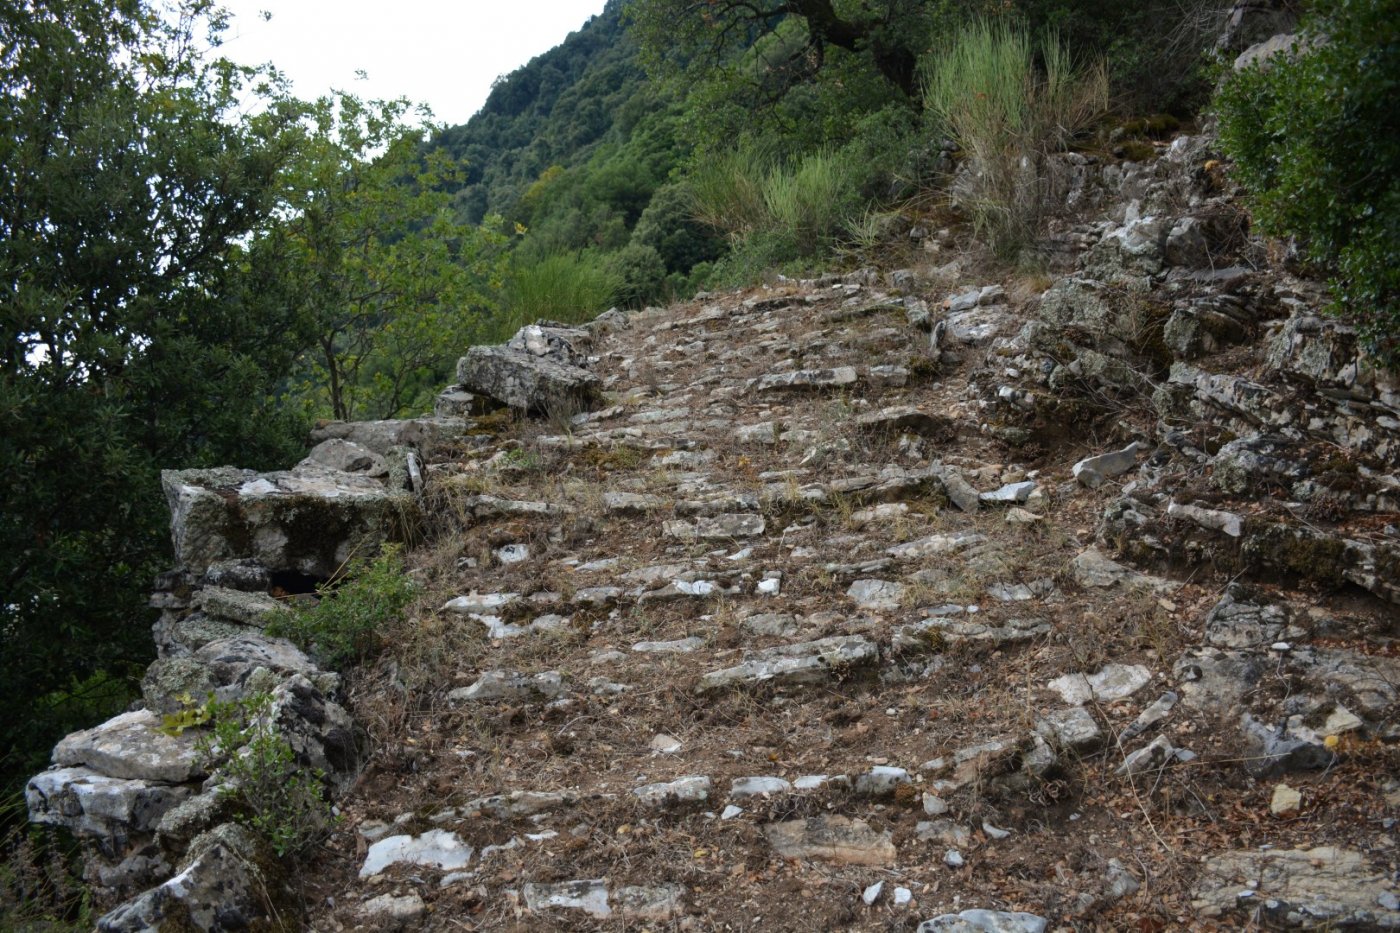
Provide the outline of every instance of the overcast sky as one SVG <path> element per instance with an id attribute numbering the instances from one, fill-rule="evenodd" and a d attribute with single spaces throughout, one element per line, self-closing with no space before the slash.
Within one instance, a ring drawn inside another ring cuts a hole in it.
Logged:
<path id="1" fill-rule="evenodd" d="M 367 98 L 405 98 L 430 105 L 438 122 L 462 124 L 484 104 L 493 81 L 556 45 L 604 8 L 603 0 L 219 0 L 233 15 L 221 53 L 244 64 L 271 62 L 293 81 L 295 94 L 305 98 L 320 96 L 335 88 Z M 356 76 L 361 69 L 368 77 L 363 80 Z M 261 11 L 273 14 L 264 22 Z"/>

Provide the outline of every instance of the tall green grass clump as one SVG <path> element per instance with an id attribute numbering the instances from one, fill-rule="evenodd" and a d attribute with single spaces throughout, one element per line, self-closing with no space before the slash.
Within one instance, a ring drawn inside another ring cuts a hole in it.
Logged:
<path id="1" fill-rule="evenodd" d="M 820 151 L 805 156 L 793 165 L 775 168 L 768 176 L 763 189 L 764 200 L 772 231 L 790 237 L 793 253 L 801 257 L 817 255 L 833 244 L 862 214 L 857 192 L 859 181 L 844 160 L 830 151 Z"/>
<path id="2" fill-rule="evenodd" d="M 770 220 L 764 189 L 773 159 L 765 150 L 751 143 L 745 143 L 731 149 L 714 153 L 700 159 L 692 166 L 687 179 L 693 212 L 696 219 L 727 237 L 733 245 L 766 228 Z"/>
<path id="3" fill-rule="evenodd" d="M 971 188 L 958 197 L 969 210 L 979 236 L 987 240 L 997 256 L 1013 258 L 1034 239 L 1043 215 L 1042 175 L 1044 158 L 1063 147 L 1108 108 L 1108 72 L 1102 62 L 1078 66 L 1054 32 L 1035 40 L 1024 26 L 1003 21 L 978 20 L 961 29 L 944 48 L 926 58 L 923 69 L 926 109 L 971 161 Z"/>
<path id="4" fill-rule="evenodd" d="M 501 331 L 507 337 L 521 326 L 543 319 L 575 323 L 587 321 L 613 303 L 622 285 L 619 277 L 600 258 L 586 254 L 555 254 L 513 271 L 504 284 L 502 296 L 506 312 Z"/>
<path id="5" fill-rule="evenodd" d="M 732 252 L 727 264 L 736 269 L 824 256 L 861 221 L 865 206 L 861 191 L 865 178 L 850 159 L 830 150 L 821 150 L 783 161 L 752 145 L 742 145 L 728 152 L 720 153 L 695 166 L 689 179 L 696 218 L 729 238 Z"/>

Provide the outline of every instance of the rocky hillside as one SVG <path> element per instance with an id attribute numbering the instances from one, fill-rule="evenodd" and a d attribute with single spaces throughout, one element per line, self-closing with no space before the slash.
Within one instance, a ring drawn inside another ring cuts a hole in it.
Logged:
<path id="1" fill-rule="evenodd" d="M 1048 930 L 1053 929 L 1400 928 L 1395 820 L 1400 813 L 1400 517 L 1400 383 L 1369 368 L 1346 327 L 1318 316 L 1320 287 L 1291 275 L 1275 247 L 1250 236 L 1206 137 L 1179 137 L 1148 163 L 1060 162 L 1059 278 L 994 275 L 971 260 L 963 229 L 921 231 L 925 266 L 787 282 L 632 315 L 611 312 L 586 328 L 528 327 L 506 348 L 475 348 L 435 421 L 330 426 L 310 461 L 287 474 L 190 473 L 167 476 L 182 570 L 162 582 L 162 658 L 148 678 L 147 707 L 160 712 L 194 684 L 229 698 L 263 684 L 301 754 L 333 776 L 342 818 L 322 847 L 279 874 L 242 827 L 226 822 L 185 735 L 156 740 L 151 711 L 69 738 L 29 790 L 33 817 L 73 827 L 102 843 L 92 874 L 127 903 L 103 919 L 103 929 L 231 928 L 276 906 L 284 926 L 320 929 Z M 339 678 L 260 630 L 274 599 L 330 575 L 356 542 L 409 534 L 420 597 L 375 664 Z M 514 406 L 481 416 L 487 395 Z"/>

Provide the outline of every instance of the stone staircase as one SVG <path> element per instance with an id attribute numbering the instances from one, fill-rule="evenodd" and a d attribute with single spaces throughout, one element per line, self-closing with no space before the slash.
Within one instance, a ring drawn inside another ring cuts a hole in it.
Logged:
<path id="1" fill-rule="evenodd" d="M 66 740 L 30 789 L 33 815 L 105 840 L 104 885 L 119 892 L 159 883 L 103 920 L 104 929 L 158 928 L 195 875 L 216 876 L 241 845 L 233 825 L 185 814 L 217 803 L 182 745 L 140 752 L 156 713 L 183 689 L 234 695 L 252 681 L 275 683 L 304 754 L 331 774 L 343 820 L 325 846 L 278 884 L 306 929 L 1045 930 L 1049 929 L 1400 928 L 1394 824 L 1400 802 L 1400 630 L 1396 383 L 1368 369 L 1347 329 L 1317 319 L 1318 293 L 1257 259 L 1218 217 L 1230 198 L 1210 186 L 1208 141 L 1183 137 L 1159 161 L 1094 175 L 1098 200 L 1131 204 L 1071 231 L 1084 248 L 1073 271 L 1048 287 L 870 271 L 776 284 L 570 328 L 544 323 L 466 357 L 434 420 L 327 428 L 313 457 L 290 474 L 182 473 L 167 477 L 182 570 L 161 583 L 162 657 L 152 669 L 146 709 Z M 339 679 L 287 644 L 255 635 L 277 581 L 325 579 L 350 554 L 416 529 L 425 535 L 409 562 L 426 595 L 375 666 Z M 181 908 L 199 929 L 235 928 L 203 908 Z M 267 907 L 250 893 L 230 916 L 252 919 Z"/>

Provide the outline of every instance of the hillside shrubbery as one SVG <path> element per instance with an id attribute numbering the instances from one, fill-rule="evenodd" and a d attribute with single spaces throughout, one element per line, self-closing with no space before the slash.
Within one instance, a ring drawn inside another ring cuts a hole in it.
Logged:
<path id="1" fill-rule="evenodd" d="M 1400 368 L 1400 134 L 1396 130 L 1396 102 L 1400 97 L 1400 3 L 1395 0 L 1336 0 L 1319 8 L 1305 24 L 1302 46 L 1296 54 L 1278 54 L 1229 78 L 1218 97 L 1222 145 L 1235 162 L 1236 175 L 1253 194 L 1254 215 L 1261 228 L 1274 235 L 1295 237 L 1304 256 L 1332 278 L 1337 311 L 1357 324 L 1383 363 Z"/>

